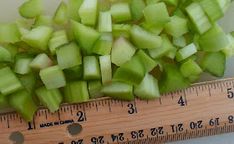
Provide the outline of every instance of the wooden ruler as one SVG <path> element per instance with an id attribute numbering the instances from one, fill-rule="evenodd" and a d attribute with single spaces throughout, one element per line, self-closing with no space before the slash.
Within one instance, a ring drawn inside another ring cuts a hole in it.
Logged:
<path id="1" fill-rule="evenodd" d="M 6 144 L 11 143 L 10 139 L 16 134 L 21 134 L 21 141 L 23 137 L 25 144 L 83 144 L 122 143 L 140 143 L 144 144 L 149 143 L 153 144 L 177 140 L 181 140 L 230 132 L 234 132 L 234 78 L 228 79 L 196 84 L 189 88 L 164 95 L 160 99 L 151 101 L 142 101 L 137 99 L 131 102 L 126 102 L 107 99 L 102 99 L 81 104 L 63 105 L 57 113 L 49 113 L 47 109 L 40 109 L 36 114 L 33 122 L 27 123 L 22 120 L 18 114 L 14 113 L 6 113 L 0 115 L 0 144 Z M 69 133 L 70 128 L 76 127 L 82 127 L 81 133 L 73 135 Z"/>

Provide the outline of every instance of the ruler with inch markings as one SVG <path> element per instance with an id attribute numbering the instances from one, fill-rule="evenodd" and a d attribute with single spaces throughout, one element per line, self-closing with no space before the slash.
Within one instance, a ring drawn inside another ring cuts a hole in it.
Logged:
<path id="1" fill-rule="evenodd" d="M 126 102 L 109 99 L 101 99 L 80 104 L 63 105 L 57 112 L 52 114 L 46 109 L 39 109 L 35 116 L 33 121 L 28 123 L 22 120 L 20 116 L 14 112 L 8 113 L 0 114 L 0 138 L 1 144 L 5 144 L 12 143 L 11 139 L 13 134 L 20 134 L 25 144 L 43 144 L 47 143 L 56 144 L 90 144 L 119 143 L 128 143 L 132 144 L 137 143 L 143 144 L 148 143 L 162 143 L 171 141 L 188 139 L 198 137 L 207 136 L 230 132 L 234 132 L 234 78 L 226 79 L 202 83 L 196 84 L 187 89 L 181 90 L 163 95 L 160 99 L 149 101 L 136 100 L 130 102 Z M 74 127 L 81 129 L 75 134 L 70 132 L 69 127 Z"/>

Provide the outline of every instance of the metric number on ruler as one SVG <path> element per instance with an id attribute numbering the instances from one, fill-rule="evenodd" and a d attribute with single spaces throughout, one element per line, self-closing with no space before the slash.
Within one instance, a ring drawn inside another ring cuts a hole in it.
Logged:
<path id="1" fill-rule="evenodd" d="M 234 131 L 234 79 L 227 79 L 225 80 L 215 81 L 208 83 L 197 84 L 187 89 L 174 92 L 163 95 L 159 100 L 143 101 L 137 99 L 131 102 L 126 102 L 108 99 L 93 101 L 81 104 L 63 105 L 60 110 L 53 114 L 49 113 L 47 109 L 41 109 L 37 112 L 33 121 L 28 123 L 24 122 L 16 113 L 8 113 L 0 115 L 0 135 L 1 143 L 9 143 L 9 137 L 12 132 L 21 132 L 24 137 L 25 143 L 52 143 L 59 144 L 66 143 L 75 144 L 90 143 L 94 144 L 111 143 L 116 143 L 132 141 L 131 144 L 135 141 L 143 143 L 153 143 L 185 139 Z M 82 125 L 82 130 L 78 135 L 72 136 L 67 131 L 67 127 L 75 123 Z"/>

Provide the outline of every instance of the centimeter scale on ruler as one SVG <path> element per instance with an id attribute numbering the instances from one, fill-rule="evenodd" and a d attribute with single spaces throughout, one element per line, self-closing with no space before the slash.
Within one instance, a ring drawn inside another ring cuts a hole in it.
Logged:
<path id="1" fill-rule="evenodd" d="M 50 143 L 61 144 L 65 143 L 76 144 L 81 144 L 126 143 L 156 143 L 187 139 L 197 137 L 206 136 L 230 132 L 234 132 L 234 78 L 220 80 L 202 83 L 193 85 L 189 88 L 170 93 L 163 95 L 160 99 L 149 101 L 136 100 L 131 102 L 126 102 L 109 99 L 102 99 L 80 104 L 64 105 L 55 113 L 49 113 L 47 109 L 40 109 L 36 114 L 33 121 L 28 123 L 24 122 L 18 114 L 14 113 L 6 113 L 0 115 L 0 136 L 1 144 L 10 143 L 9 138 L 13 132 L 20 132 L 24 137 L 24 143 Z M 82 126 L 81 132 L 75 136 L 68 133 L 67 126 L 77 123 Z"/>

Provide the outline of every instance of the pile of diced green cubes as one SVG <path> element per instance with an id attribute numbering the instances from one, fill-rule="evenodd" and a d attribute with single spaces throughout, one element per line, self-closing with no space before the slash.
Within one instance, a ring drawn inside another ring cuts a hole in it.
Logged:
<path id="1" fill-rule="evenodd" d="M 0 108 L 12 107 L 27 121 L 31 121 L 34 114 L 40 105 L 47 107 L 52 112 L 58 111 L 61 103 L 78 103 L 105 96 L 121 100 L 133 100 L 135 96 L 141 99 L 152 99 L 159 98 L 160 94 L 188 87 L 192 83 L 199 79 L 201 73 L 206 72 L 218 77 L 222 77 L 225 70 L 226 58 L 234 55 L 234 33 L 225 33 L 217 23 L 231 4 L 231 0 L 70 0 L 61 2 L 52 16 L 45 14 L 42 0 L 27 0 L 18 8 L 19 14 L 23 17 L 11 23 L 0 23 Z"/>

